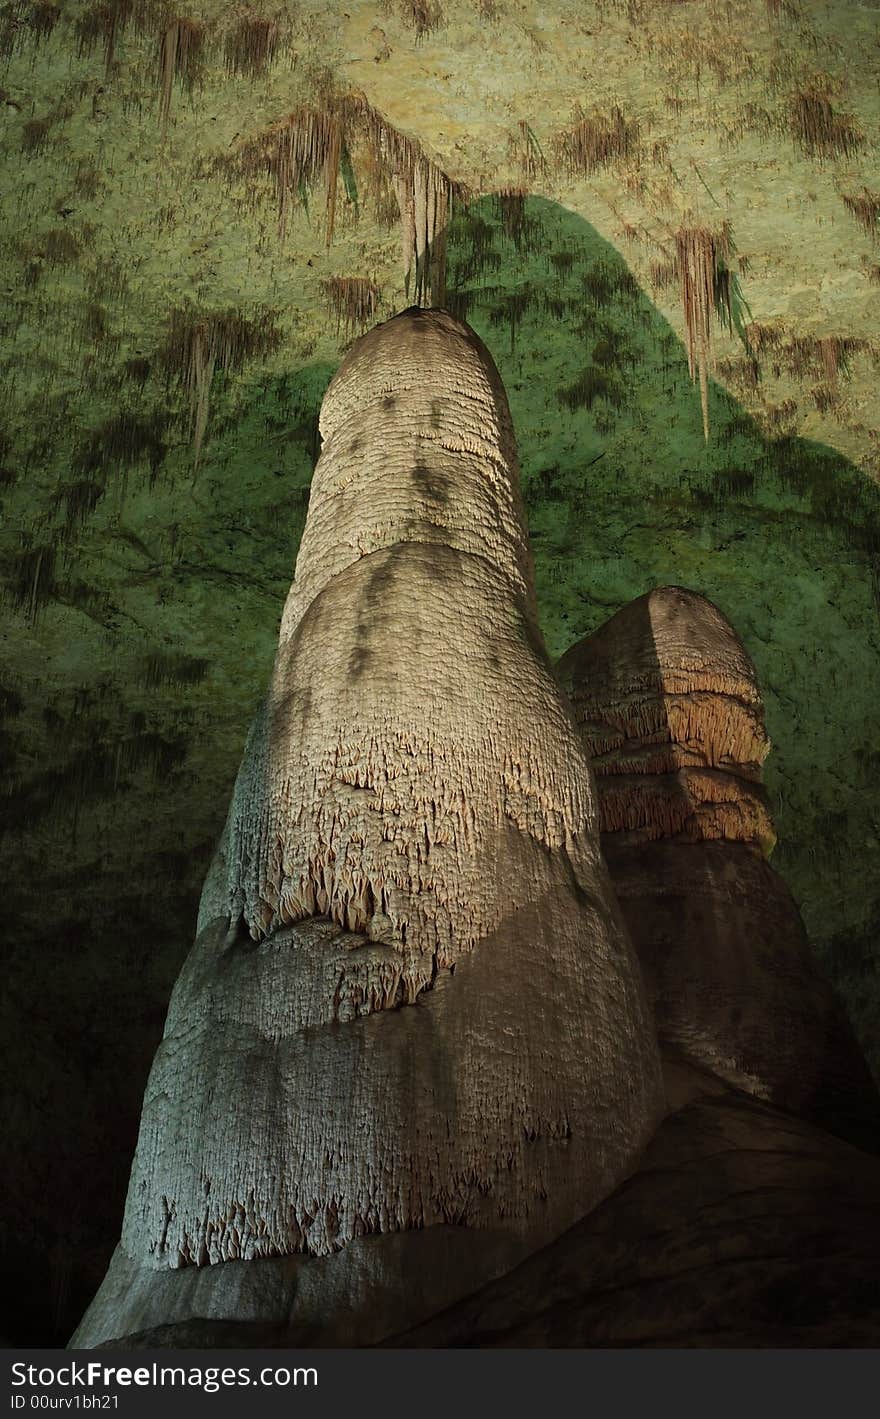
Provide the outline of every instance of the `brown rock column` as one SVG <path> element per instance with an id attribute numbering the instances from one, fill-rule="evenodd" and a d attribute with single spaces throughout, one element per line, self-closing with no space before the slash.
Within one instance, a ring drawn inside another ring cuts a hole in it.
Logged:
<path id="1" fill-rule="evenodd" d="M 572 699 L 597 778 L 603 850 L 653 998 L 661 1047 L 668 1065 L 677 1058 L 784 1109 L 801 1115 L 862 1146 L 880 1147 L 880 1099 L 844 1013 L 813 958 L 796 903 L 765 857 L 776 841 L 760 774 L 769 747 L 754 667 L 733 628 L 709 600 L 679 587 L 664 587 L 633 601 L 563 657 L 557 670 Z"/>

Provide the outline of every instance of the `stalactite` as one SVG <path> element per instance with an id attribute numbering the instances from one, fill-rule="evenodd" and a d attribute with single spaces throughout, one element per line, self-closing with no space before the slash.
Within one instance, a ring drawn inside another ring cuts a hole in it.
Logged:
<path id="1" fill-rule="evenodd" d="M 76 18 L 74 27 L 79 53 L 89 57 L 99 45 L 103 46 L 106 70 L 110 72 L 116 60 L 117 46 L 130 26 L 138 37 L 152 35 L 164 12 L 164 0 L 98 0 L 85 8 Z"/>
<path id="2" fill-rule="evenodd" d="M 30 7 L 28 18 L 28 23 L 37 44 L 46 39 L 52 34 L 61 15 L 61 7 L 50 0 L 37 0 Z"/>
<path id="3" fill-rule="evenodd" d="M 209 397 L 217 355 L 216 343 L 205 326 L 200 324 L 193 329 L 187 381 L 193 422 L 192 433 L 195 467 L 199 464 L 201 450 L 208 419 Z"/>
<path id="4" fill-rule="evenodd" d="M 161 651 L 157 651 L 144 658 L 136 677 L 138 683 L 149 689 L 154 689 L 165 685 L 184 686 L 198 684 L 204 680 L 210 668 L 210 662 L 206 659 Z"/>
<path id="5" fill-rule="evenodd" d="M 337 334 L 343 327 L 347 335 L 363 330 L 375 321 L 380 299 L 380 291 L 375 283 L 361 277 L 332 277 L 320 282 L 320 287 L 337 322 Z"/>
<path id="6" fill-rule="evenodd" d="M 21 151 L 28 156 L 40 156 L 50 144 L 50 132 L 56 121 L 55 113 L 51 113 L 39 119 L 29 119 L 23 124 L 21 132 Z"/>
<path id="7" fill-rule="evenodd" d="M 679 276 L 677 262 L 672 259 L 660 262 L 651 262 L 649 269 L 649 279 L 652 286 L 655 290 L 662 292 L 677 284 Z"/>
<path id="8" fill-rule="evenodd" d="M 528 190 L 523 187 L 503 187 L 493 194 L 493 203 L 499 217 L 504 235 L 513 245 L 518 252 L 529 253 L 540 248 L 542 243 L 542 226 L 530 216 L 528 206 Z"/>
<path id="9" fill-rule="evenodd" d="M 398 0 L 399 12 L 404 23 L 414 30 L 417 42 L 441 27 L 444 21 L 443 9 L 438 0 Z"/>
<path id="10" fill-rule="evenodd" d="M 225 68 L 229 75 L 253 78 L 261 77 L 270 68 L 276 57 L 280 42 L 280 30 L 278 21 L 255 16 L 243 16 L 226 36 L 224 47 Z"/>
<path id="11" fill-rule="evenodd" d="M 329 120 L 329 129 L 327 153 L 324 164 L 326 225 L 325 240 L 327 247 L 331 245 L 335 229 L 338 183 L 343 143 L 343 133 L 341 119 L 333 113 Z"/>
<path id="12" fill-rule="evenodd" d="M 682 228 L 676 235 L 677 259 L 682 305 L 684 312 L 689 373 L 693 381 L 699 379 L 704 435 L 707 441 L 709 436 L 708 390 L 708 371 L 711 354 L 711 322 L 714 305 L 714 279 L 717 255 L 715 239 L 712 232 L 705 228 Z"/>
<path id="13" fill-rule="evenodd" d="M 673 261 L 655 268 L 655 274 L 662 283 L 677 276 L 684 318 L 689 372 L 692 380 L 699 381 L 704 435 L 707 442 L 709 437 L 708 383 L 712 354 L 712 322 L 715 315 L 723 327 L 739 335 L 747 351 L 751 355 L 746 319 L 750 314 L 731 264 L 735 252 L 731 224 L 726 220 L 717 231 L 701 226 L 682 226 L 675 234 L 676 253 Z"/>
<path id="14" fill-rule="evenodd" d="M 863 337 L 832 335 L 792 335 L 780 321 L 772 325 L 753 322 L 746 329 L 747 342 L 757 357 L 769 357 L 775 378 L 783 371 L 795 380 L 812 379 L 818 381 L 824 380 L 833 386 L 841 374 L 847 374 L 852 357 L 858 354 L 871 354 L 875 347 L 872 342 Z"/>
<path id="15" fill-rule="evenodd" d="M 792 100 L 790 114 L 791 131 L 795 140 L 809 157 L 821 159 L 850 155 L 865 145 L 865 136 L 857 120 L 850 114 L 840 114 L 834 111 L 826 79 L 820 76 L 795 92 Z"/>
<path id="16" fill-rule="evenodd" d="M 556 137 L 555 146 L 558 161 L 572 176 L 588 176 L 600 169 L 633 156 L 638 150 L 640 129 L 637 122 L 627 120 L 619 106 L 613 106 L 607 115 L 598 110 L 586 115 L 580 110 L 576 111 L 574 125 Z"/>
<path id="17" fill-rule="evenodd" d="M 99 165 L 91 157 L 78 160 L 74 173 L 73 184 L 75 193 L 88 201 L 93 201 L 98 197 L 105 183 Z"/>
<path id="18" fill-rule="evenodd" d="M 810 397 L 815 408 L 822 414 L 834 413 L 840 410 L 842 403 L 840 392 L 834 387 L 827 385 L 820 385 L 813 388 L 810 392 Z"/>
<path id="19" fill-rule="evenodd" d="M 854 195 L 843 194 L 842 199 L 845 206 L 858 223 L 872 238 L 876 236 L 880 219 L 880 192 L 872 192 L 865 186 L 861 192 Z"/>
<path id="20" fill-rule="evenodd" d="M 73 451 L 72 464 L 74 471 L 88 477 L 98 474 L 104 479 L 116 470 L 124 470 L 143 462 L 149 462 L 152 476 L 156 476 L 166 453 L 165 434 L 167 419 L 163 411 L 157 410 L 147 414 L 123 410 L 82 436 Z"/>
<path id="21" fill-rule="evenodd" d="M 530 124 L 525 120 L 520 120 L 515 134 L 511 140 L 512 155 L 518 167 L 524 184 L 532 184 L 545 178 L 548 171 L 548 163 L 541 146 Z"/>
<path id="22" fill-rule="evenodd" d="M 57 590 L 56 574 L 57 560 L 57 550 L 53 544 L 44 544 L 26 548 L 9 558 L 9 571 L 6 576 L 7 593 L 14 607 L 22 612 L 31 622 L 36 620 L 42 608 L 54 598 Z"/>
<path id="23" fill-rule="evenodd" d="M 246 178 L 265 172 L 273 181 L 278 209 L 279 237 L 283 240 L 286 235 L 292 201 L 302 197 L 319 179 L 324 182 L 328 243 L 333 234 L 338 173 L 342 152 L 342 135 L 338 113 L 303 105 L 277 123 L 238 147 L 230 157 L 223 159 L 221 165 Z"/>
<path id="24" fill-rule="evenodd" d="M 43 248 L 46 260 L 51 267 L 65 267 L 75 263 L 81 254 L 82 248 L 76 233 L 67 228 L 51 229 L 46 235 Z"/>
<path id="25" fill-rule="evenodd" d="M 252 316 L 235 309 L 202 314 L 190 306 L 171 313 L 165 344 L 159 353 L 159 359 L 167 374 L 181 383 L 187 392 L 195 465 L 198 466 L 208 422 L 211 389 L 216 369 L 229 373 L 239 371 L 247 361 L 270 354 L 279 348 L 282 336 L 276 324 L 277 312 L 259 307 Z"/>
<path id="26" fill-rule="evenodd" d="M 465 190 L 449 178 L 423 151 L 419 145 L 392 127 L 362 95 L 348 95 L 340 101 L 341 110 L 353 143 L 361 140 L 370 150 L 375 164 L 391 174 L 401 218 L 401 240 L 404 275 L 407 286 L 412 282 L 414 303 L 443 305 L 445 297 L 446 273 L 446 234 L 454 200 L 463 200 Z"/>
<path id="27" fill-rule="evenodd" d="M 69 537 L 75 534 L 87 520 L 104 496 L 105 488 L 104 482 L 86 478 L 62 486 L 60 492 L 64 505 L 64 534 Z"/>
<path id="28" fill-rule="evenodd" d="M 147 358 L 140 356 L 134 356 L 124 362 L 121 372 L 123 378 L 136 384 L 143 386 L 149 378 L 152 369 L 151 362 Z"/>
<path id="29" fill-rule="evenodd" d="M 625 390 L 620 381 L 600 368 L 593 367 L 582 371 L 570 385 L 562 387 L 557 391 L 557 397 L 560 404 L 572 411 L 582 408 L 591 411 L 596 401 L 602 401 L 616 409 L 622 408 L 625 400 Z"/>
<path id="30" fill-rule="evenodd" d="M 759 389 L 761 375 L 759 362 L 755 356 L 750 358 L 728 359 L 716 361 L 716 373 L 741 394 L 755 395 Z"/>
<path id="31" fill-rule="evenodd" d="M 51 37 L 61 16 L 61 6 L 49 0 L 13 0 L 0 9 L 0 55 L 9 57 L 31 45 L 35 49 Z"/>
<path id="32" fill-rule="evenodd" d="M 323 183 L 327 243 L 331 243 L 335 229 L 339 174 L 344 176 L 349 197 L 353 197 L 353 173 L 349 173 L 350 153 L 359 147 L 365 149 L 374 200 L 389 214 L 389 182 L 395 193 L 394 213 L 400 220 L 403 275 L 407 290 L 412 286 L 414 303 L 442 304 L 445 290 L 446 234 L 453 198 L 462 198 L 464 191 L 424 154 L 419 145 L 392 127 L 362 95 L 329 96 L 321 107 L 304 106 L 236 148 L 232 154 L 219 160 L 218 168 L 249 179 L 264 171 L 275 185 L 281 240 L 286 235 L 292 203 L 303 198 L 319 181 Z"/>
<path id="33" fill-rule="evenodd" d="M 187 90 L 191 92 L 199 71 L 205 30 L 201 24 L 190 19 L 178 17 L 171 21 L 164 30 L 160 38 L 158 59 L 159 105 L 160 120 L 164 126 L 170 115 L 174 81 L 179 80 Z"/>

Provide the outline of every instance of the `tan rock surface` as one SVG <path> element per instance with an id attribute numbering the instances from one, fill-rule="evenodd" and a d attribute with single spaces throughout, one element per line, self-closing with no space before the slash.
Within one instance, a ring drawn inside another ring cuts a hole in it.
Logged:
<path id="1" fill-rule="evenodd" d="M 769 747 L 755 671 L 734 629 L 708 599 L 679 587 L 663 587 L 633 601 L 562 657 L 557 671 L 570 693 L 598 780 L 602 832 L 626 835 L 633 842 L 665 837 L 691 841 L 721 839 L 759 843 L 769 850 L 775 840 L 760 776 Z"/>

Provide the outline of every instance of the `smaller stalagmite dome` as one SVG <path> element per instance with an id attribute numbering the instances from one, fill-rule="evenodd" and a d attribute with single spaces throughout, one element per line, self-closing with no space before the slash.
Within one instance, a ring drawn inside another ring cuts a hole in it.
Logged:
<path id="1" fill-rule="evenodd" d="M 761 766 L 770 748 L 754 669 L 738 635 L 716 606 L 698 594 L 679 587 L 663 587 L 628 604 L 595 633 L 571 649 L 560 662 L 558 672 L 570 694 L 598 780 L 602 832 L 626 835 L 627 841 L 642 842 L 668 838 L 684 841 L 721 840 L 754 842 L 768 852 L 775 840 L 761 780 Z"/>
<path id="2" fill-rule="evenodd" d="M 671 1100 L 696 1068 L 703 1089 L 707 1078 L 747 1092 L 865 1147 L 880 1148 L 880 1099 L 845 1014 L 815 962 L 798 909 L 786 885 L 763 856 L 776 838 L 760 778 L 769 747 L 756 672 L 737 634 L 719 610 L 704 597 L 679 587 L 664 587 L 630 603 L 564 656 L 557 669 L 571 698 L 597 778 L 603 849 L 621 907 L 639 956 L 654 1011 Z"/>

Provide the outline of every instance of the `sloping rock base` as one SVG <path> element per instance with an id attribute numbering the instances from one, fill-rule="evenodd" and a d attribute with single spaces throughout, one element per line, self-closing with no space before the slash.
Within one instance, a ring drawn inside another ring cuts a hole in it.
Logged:
<path id="1" fill-rule="evenodd" d="M 663 1123 L 637 1171 L 607 1201 L 558 1240 L 463 1301 L 412 1328 L 385 1336 L 384 1344 L 397 1347 L 682 1347 L 767 1348 L 872 1347 L 880 1343 L 880 1216 L 877 1209 L 880 1162 L 808 1124 L 782 1114 L 745 1095 L 727 1094 L 688 1102 Z M 109 1348 L 295 1346 L 328 1344 L 318 1328 L 293 1317 L 236 1321 L 193 1315 L 109 1343 Z M 451 1227 L 370 1239 L 362 1247 L 410 1255 L 414 1269 L 435 1266 L 460 1243 L 473 1244 L 473 1237 Z M 250 1273 L 270 1267 L 292 1278 L 327 1261 L 225 1263 L 206 1272 Z M 163 1275 L 164 1284 L 192 1285 L 194 1270 Z M 423 1305 L 423 1294 L 412 1293 L 413 1308 Z"/>

